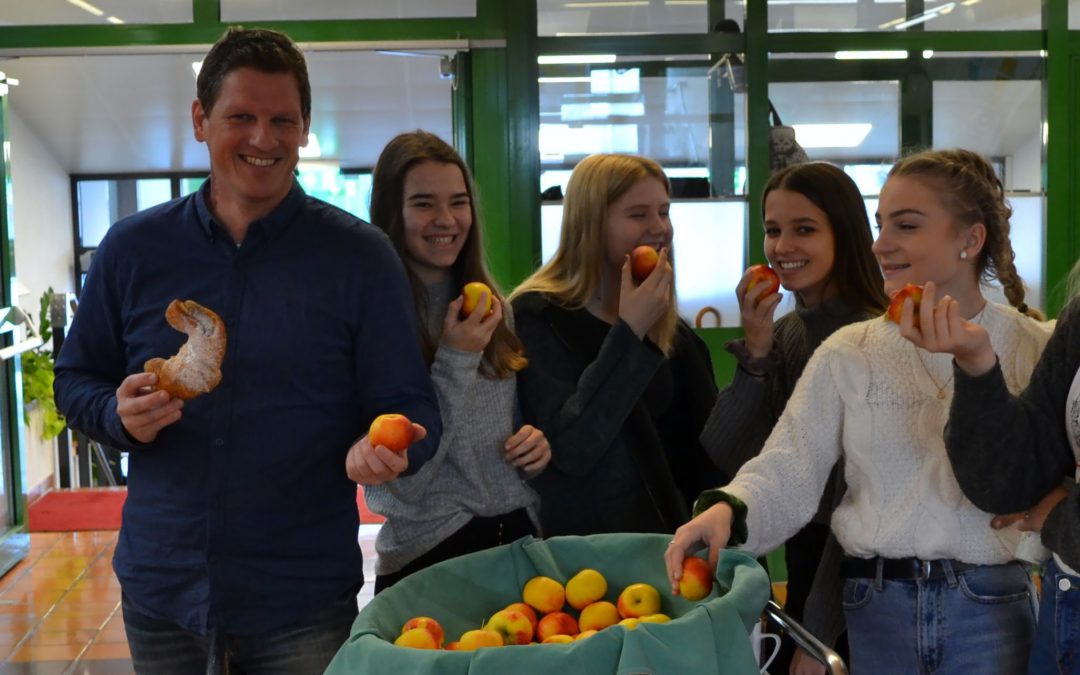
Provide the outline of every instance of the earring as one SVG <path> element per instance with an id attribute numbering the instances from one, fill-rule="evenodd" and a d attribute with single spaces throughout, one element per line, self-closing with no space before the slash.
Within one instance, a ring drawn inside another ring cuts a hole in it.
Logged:
<path id="1" fill-rule="evenodd" d="M 966 250 L 962 250 L 959 254 L 959 258 L 962 260 L 966 260 L 968 257 L 968 253 Z"/>

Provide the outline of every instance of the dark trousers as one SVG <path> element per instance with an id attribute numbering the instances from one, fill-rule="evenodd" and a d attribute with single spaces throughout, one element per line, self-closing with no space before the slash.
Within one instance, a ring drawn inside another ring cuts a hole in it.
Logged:
<path id="1" fill-rule="evenodd" d="M 538 534 L 526 510 L 522 508 L 508 513 L 492 517 L 475 517 L 429 551 L 412 561 L 396 572 L 377 576 L 375 583 L 375 593 L 377 594 L 411 574 L 439 562 L 467 554 L 509 543 L 527 535 L 537 536 Z"/>
<path id="2" fill-rule="evenodd" d="M 785 543 L 785 560 L 788 572 L 787 593 L 784 611 L 796 621 L 802 622 L 806 604 L 830 530 L 829 526 L 811 522 Z M 770 672 L 785 674 L 789 671 L 790 663 L 797 647 L 792 639 L 783 633 L 780 652 L 770 667 Z M 847 662 L 848 656 L 846 634 L 842 634 L 833 648 Z"/>

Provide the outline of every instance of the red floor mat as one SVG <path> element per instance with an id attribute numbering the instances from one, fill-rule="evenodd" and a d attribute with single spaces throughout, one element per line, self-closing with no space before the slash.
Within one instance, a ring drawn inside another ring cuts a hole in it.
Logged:
<path id="1" fill-rule="evenodd" d="M 49 492 L 28 506 L 27 527 L 30 532 L 98 530 L 115 530 L 120 528 L 122 507 L 127 495 L 126 488 L 89 488 L 69 490 L 56 490 Z"/>

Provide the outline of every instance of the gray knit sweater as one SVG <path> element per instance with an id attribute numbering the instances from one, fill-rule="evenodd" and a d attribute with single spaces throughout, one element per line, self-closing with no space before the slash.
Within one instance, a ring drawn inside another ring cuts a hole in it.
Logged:
<path id="1" fill-rule="evenodd" d="M 516 378 L 490 379 L 480 373 L 481 353 L 459 351 L 440 344 L 437 349 L 431 371 L 443 423 L 443 435 L 435 455 L 416 473 L 379 486 L 365 487 L 365 497 L 370 508 L 387 519 L 376 537 L 376 574 L 391 574 L 436 546 L 476 516 L 491 517 L 525 507 L 536 524 L 539 498 L 524 482 L 521 473 L 503 457 L 503 443 L 518 429 Z M 428 286 L 428 324 L 438 335 L 450 301 L 457 290 L 454 285 Z M 504 304 L 507 321 L 512 324 L 509 304 Z"/>

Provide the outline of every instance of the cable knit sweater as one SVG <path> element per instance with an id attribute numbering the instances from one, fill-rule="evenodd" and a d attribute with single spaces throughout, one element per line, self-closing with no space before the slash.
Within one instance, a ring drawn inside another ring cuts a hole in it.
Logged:
<path id="1" fill-rule="evenodd" d="M 538 523 L 539 497 L 523 480 L 519 472 L 503 456 L 504 441 L 516 431 L 517 407 L 516 378 L 491 379 L 479 373 L 482 353 L 458 351 L 440 343 L 430 370 L 443 423 L 443 435 L 435 455 L 416 473 L 385 484 L 365 488 L 365 498 L 371 510 L 387 517 L 376 538 L 376 574 L 391 574 L 436 546 L 476 516 L 489 517 L 508 513 L 522 507 L 527 508 L 534 523 Z M 439 334 L 455 286 L 428 286 L 429 325 Z M 513 325 L 509 304 L 503 304 L 508 324 Z"/>
<path id="2" fill-rule="evenodd" d="M 843 327 L 817 348 L 762 453 L 746 464 L 726 491 L 746 503 L 748 538 L 745 547 L 759 554 L 772 549 L 793 535 L 812 517 L 831 469 L 842 454 L 848 490 L 833 515 L 831 526 L 846 554 L 861 557 L 918 557 L 924 559 L 950 558 L 977 564 L 998 564 L 1013 559 L 1018 536 L 1014 529 L 996 531 L 990 528 L 991 515 L 976 508 L 961 492 L 946 455 L 943 438 L 951 395 L 951 356 L 918 350 L 900 335 L 897 325 L 880 318 Z M 1011 392 L 1019 391 L 1025 384 L 1049 336 L 1050 326 L 1027 318 L 1008 306 L 989 303 L 974 320 L 986 327 L 996 351 L 1002 355 L 1002 372 Z"/>

